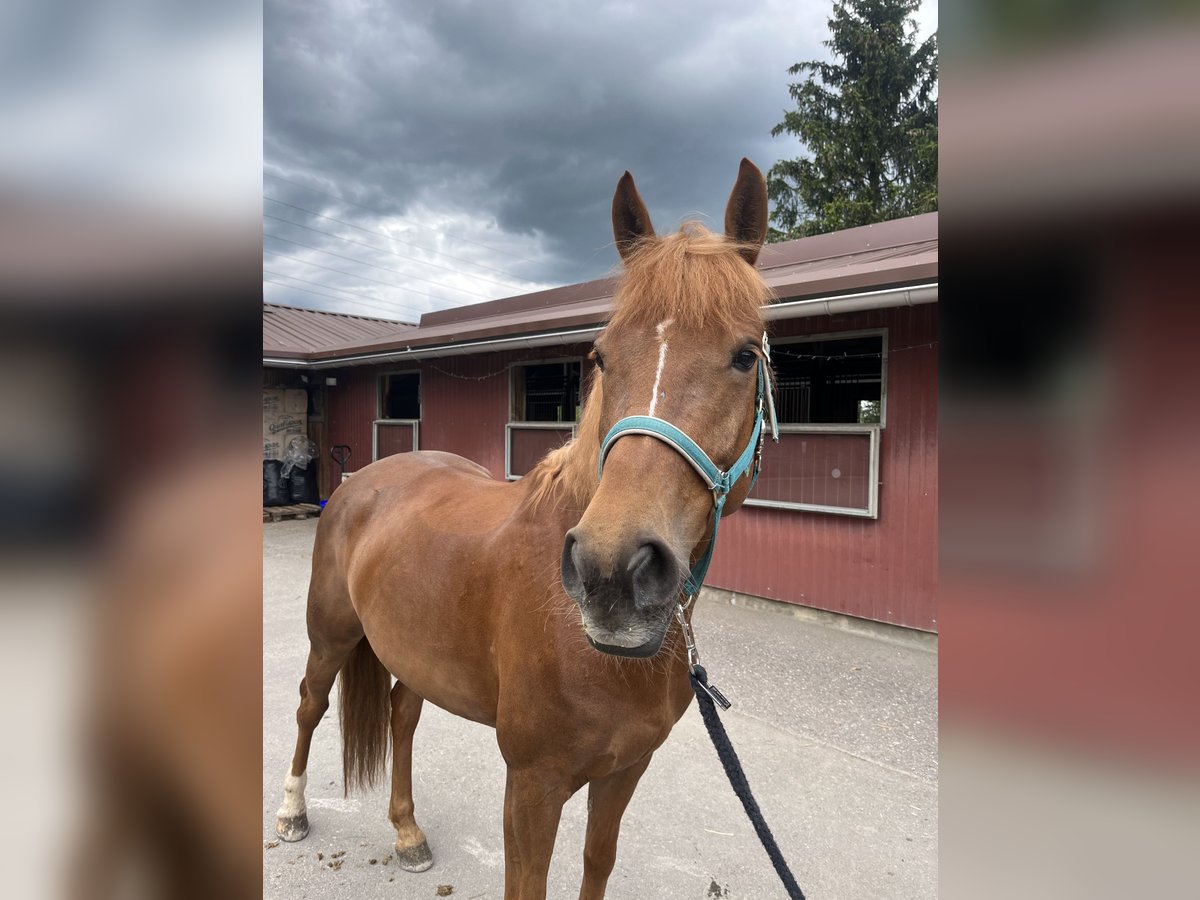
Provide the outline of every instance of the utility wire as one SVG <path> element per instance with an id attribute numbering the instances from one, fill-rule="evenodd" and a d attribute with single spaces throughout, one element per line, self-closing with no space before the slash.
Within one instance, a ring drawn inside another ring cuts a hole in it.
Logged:
<path id="1" fill-rule="evenodd" d="M 323 265 L 292 254 L 281 253 L 279 255 L 289 260 L 346 276 L 359 279 L 432 299 L 441 303 L 446 302 L 444 298 L 430 294 L 405 286 L 372 278 L 368 276 Z M 264 237 L 274 237 L 271 235 L 264 235 Z"/>
<path id="2" fill-rule="evenodd" d="M 379 265 L 355 258 L 332 252 L 325 249 L 274 234 L 265 233 L 263 237 L 268 237 L 340 259 L 383 271 L 390 272 L 405 277 L 431 284 L 445 289 L 457 291 L 475 296 L 485 300 L 493 299 L 488 295 L 462 288 L 458 288 L 429 279 L 407 273 L 402 270 Z M 403 289 L 403 285 L 390 285 Z"/>
<path id="3" fill-rule="evenodd" d="M 332 232 L 316 228 L 264 212 L 263 217 L 330 237 L 403 259 L 451 272 L 496 285 L 506 290 L 512 290 L 512 284 L 502 282 L 473 273 L 463 272 L 458 269 L 419 259 L 415 257 L 397 253 L 388 249 L 340 235 Z"/>
<path id="4" fill-rule="evenodd" d="M 263 199 L 273 203 L 324 219 L 367 233 L 381 236 L 389 240 L 398 242 L 432 254 L 445 257 L 466 264 L 489 270 L 516 280 L 527 282 L 531 280 L 498 268 L 469 260 L 413 243 L 394 236 L 382 229 L 369 228 L 300 206 L 282 201 L 264 194 Z"/>
<path id="5" fill-rule="evenodd" d="M 399 315 L 406 315 L 420 319 L 418 311 L 398 312 L 396 308 L 389 308 L 386 304 L 374 303 L 364 300 L 346 300 L 337 296 L 270 279 L 265 277 L 264 282 L 286 288 L 332 299 L 345 303 L 354 303 L 385 314 L 389 321 L 397 321 L 401 324 L 410 325 L 416 324 L 406 319 L 402 320 L 395 318 Z M 340 314 L 357 315 L 357 313 L 346 313 L 340 310 L 323 309 L 319 311 Z M 264 294 L 264 302 L 273 302 L 266 299 Z"/>
<path id="6" fill-rule="evenodd" d="M 349 290 L 344 290 L 335 286 L 309 280 L 292 275 L 265 269 L 263 275 L 271 275 L 277 278 L 283 278 L 320 288 L 325 288 L 334 291 L 337 295 L 322 292 L 324 296 L 328 296 L 334 299 L 360 304 L 385 311 L 395 316 L 396 309 L 401 309 L 419 318 L 423 310 L 401 303 L 396 303 L 373 296 L 365 296 L 358 295 Z M 295 287 L 288 283 L 286 287 Z M 296 287 L 297 291 L 305 289 Z M 277 284 L 281 282 L 271 282 Z"/>
<path id="7" fill-rule="evenodd" d="M 435 227 L 402 217 L 353 201 L 348 200 L 344 197 L 291 180 L 277 174 L 264 170 L 264 175 L 311 192 L 323 195 L 347 204 L 361 208 L 385 217 L 391 218 L 433 231 L 441 236 L 473 244 L 503 255 L 522 261 L 537 264 L 534 260 L 505 251 L 488 244 L 463 237 L 449 234 Z"/>
<path id="8" fill-rule="evenodd" d="M 326 293 L 305 288 L 268 278 L 264 278 L 264 282 L 279 286 L 317 296 L 324 297 L 344 302 L 359 302 L 348 300 L 345 298 Z"/>
<path id="9" fill-rule="evenodd" d="M 336 285 L 331 285 L 320 282 L 316 282 L 284 273 L 272 271 L 264 267 L 263 272 L 267 274 L 290 279 L 314 286 L 324 288 L 342 293 L 345 299 L 351 299 L 355 300 L 362 299 L 354 294 L 353 291 L 341 288 Z"/>

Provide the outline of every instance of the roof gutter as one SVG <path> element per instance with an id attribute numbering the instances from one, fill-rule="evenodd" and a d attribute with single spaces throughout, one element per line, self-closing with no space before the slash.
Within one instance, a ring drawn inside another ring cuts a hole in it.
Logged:
<path id="1" fill-rule="evenodd" d="M 263 357 L 263 365 L 278 368 L 323 369 L 465 355 L 506 350 L 536 348 L 589 341 L 599 334 L 603 326 L 598 326 L 538 334 L 480 340 L 317 360 Z M 764 317 L 769 321 L 783 320 L 934 303 L 938 301 L 938 283 L 862 292 L 817 299 L 800 300 L 764 305 Z"/>
<path id="2" fill-rule="evenodd" d="M 928 304 L 938 302 L 938 283 L 929 283 L 921 285 L 862 292 L 817 299 L 800 300 L 771 304 L 764 307 L 764 317 L 769 321 L 781 320 L 871 310 Z"/>
<path id="3" fill-rule="evenodd" d="M 316 369 L 387 363 L 428 358 L 439 358 L 515 349 L 537 348 L 592 340 L 603 328 L 599 326 L 540 334 L 491 339 L 358 355 L 313 361 L 290 359 L 275 359 L 264 357 L 263 362 L 265 366 Z"/>

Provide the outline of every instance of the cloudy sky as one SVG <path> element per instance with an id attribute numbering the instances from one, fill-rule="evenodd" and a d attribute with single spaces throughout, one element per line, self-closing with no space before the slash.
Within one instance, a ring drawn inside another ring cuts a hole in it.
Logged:
<path id="1" fill-rule="evenodd" d="M 719 226 L 740 158 L 746 155 L 763 169 L 801 150 L 794 138 L 769 136 L 789 104 L 786 68 L 801 59 L 824 58 L 831 0 L 705 0 L 613 3 L 542 0 L 403 2 L 396 0 L 267 0 L 264 24 L 264 296 L 274 302 L 415 321 L 420 313 L 602 276 L 615 266 L 609 208 L 616 181 L 626 168 L 632 172 L 660 232 L 694 216 Z M 922 37 L 937 28 L 936 2 L 926 0 L 918 21 Z"/>

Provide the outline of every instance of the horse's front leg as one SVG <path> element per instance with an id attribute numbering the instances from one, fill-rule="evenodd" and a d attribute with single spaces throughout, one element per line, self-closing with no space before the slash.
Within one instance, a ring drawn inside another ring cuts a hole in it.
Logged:
<path id="1" fill-rule="evenodd" d="M 608 879 L 615 863 L 617 842 L 621 819 L 639 781 L 650 761 L 652 754 L 648 754 L 628 768 L 590 782 L 588 799 L 588 816 L 584 855 L 584 870 L 579 900 L 603 900 Z"/>
<path id="2" fill-rule="evenodd" d="M 545 900 L 547 888 L 547 875 L 557 833 L 563 805 L 573 791 L 565 778 L 558 774 L 533 768 L 514 769 L 510 766 L 507 777 L 504 814 L 505 877 L 504 900 Z"/>

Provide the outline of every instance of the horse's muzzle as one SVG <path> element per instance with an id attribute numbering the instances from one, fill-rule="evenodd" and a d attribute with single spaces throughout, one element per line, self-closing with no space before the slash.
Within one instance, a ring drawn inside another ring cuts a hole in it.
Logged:
<path id="1" fill-rule="evenodd" d="M 598 650 L 620 656 L 645 657 L 654 655 L 661 645 L 678 592 L 681 570 L 676 559 L 664 542 L 652 536 L 634 541 L 626 552 L 603 553 L 577 528 L 567 533 L 561 560 L 562 582 L 567 593 L 580 607 L 584 627 L 591 645 Z"/>

